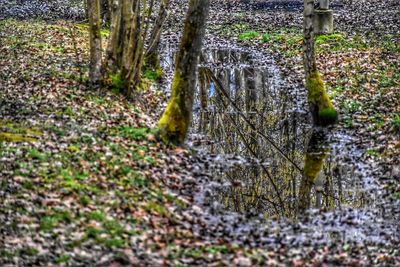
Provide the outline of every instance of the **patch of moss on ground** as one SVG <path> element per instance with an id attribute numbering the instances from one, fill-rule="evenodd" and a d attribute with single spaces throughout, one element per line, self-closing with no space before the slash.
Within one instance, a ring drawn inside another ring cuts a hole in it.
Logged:
<path id="1" fill-rule="evenodd" d="M 257 32 L 253 31 L 248 31 L 250 32 L 244 32 L 240 34 L 239 35 L 239 40 L 243 40 L 241 41 L 255 39 L 261 36 L 261 34 Z"/>

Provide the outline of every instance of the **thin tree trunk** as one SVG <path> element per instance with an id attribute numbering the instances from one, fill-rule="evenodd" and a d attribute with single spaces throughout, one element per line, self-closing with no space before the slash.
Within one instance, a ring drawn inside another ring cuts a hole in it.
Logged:
<path id="1" fill-rule="evenodd" d="M 190 0 L 188 12 L 186 17 L 184 29 L 179 51 L 176 58 L 176 67 L 172 83 L 172 94 L 171 99 L 162 116 L 158 124 L 160 131 L 160 136 L 163 141 L 168 143 L 181 144 L 184 142 L 190 123 L 192 112 L 193 101 L 196 79 L 196 71 L 198 67 L 198 58 L 201 51 L 202 41 L 205 30 L 206 20 L 208 16 L 209 4 L 209 0 Z"/>
<path id="2" fill-rule="evenodd" d="M 314 45 L 315 47 L 314 40 L 313 20 L 314 12 L 314 0 L 304 0 L 304 20 L 303 24 L 304 40 L 304 64 L 305 76 L 309 107 L 313 118 L 314 124 L 323 126 L 336 123 L 338 115 L 331 102 L 328 96 L 323 82 L 317 69 L 315 56 Z"/>
<path id="3" fill-rule="evenodd" d="M 100 31 L 101 27 L 100 20 L 101 19 L 100 14 L 100 0 L 88 0 L 87 4 L 88 6 L 89 23 L 90 45 L 90 62 L 89 79 L 91 84 L 95 85 L 100 83 L 102 71 L 102 52 L 101 35 Z"/>
<path id="4" fill-rule="evenodd" d="M 159 45 L 161 37 L 162 28 L 166 19 L 168 15 L 168 9 L 170 1 L 168 0 L 162 0 L 161 5 L 160 3 L 159 13 L 154 25 L 149 39 L 150 41 L 148 48 L 147 46 L 146 54 L 145 58 L 146 66 L 154 70 L 159 71 L 161 70 L 159 57 L 158 52 Z"/>
<path id="5" fill-rule="evenodd" d="M 303 30 L 304 34 L 304 67 L 306 78 L 307 80 L 313 72 L 317 71 L 316 64 L 314 49 L 315 46 L 314 41 L 313 19 L 314 11 L 314 0 L 304 0 L 304 26 Z"/>
<path id="6" fill-rule="evenodd" d="M 121 10 L 120 6 L 121 4 L 119 0 L 112 0 L 112 4 L 110 5 L 111 13 L 110 30 L 110 34 L 107 46 L 106 57 L 105 64 L 107 73 L 114 73 L 117 71 L 118 61 L 119 56 L 118 53 L 119 43 L 121 28 Z"/>
<path id="7" fill-rule="evenodd" d="M 134 64 L 135 59 L 136 61 L 136 51 L 140 36 L 140 1 L 136 1 L 128 0 L 122 0 L 122 19 L 123 29 L 121 41 L 122 57 L 121 76 L 124 86 L 125 92 L 130 94 L 130 86 L 132 82 L 132 75 Z"/>

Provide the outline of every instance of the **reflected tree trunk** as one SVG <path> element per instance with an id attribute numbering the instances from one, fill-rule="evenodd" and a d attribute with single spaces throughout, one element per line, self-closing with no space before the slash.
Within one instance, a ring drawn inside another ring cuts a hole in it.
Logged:
<path id="1" fill-rule="evenodd" d="M 325 145 L 327 141 L 326 136 L 323 132 L 314 129 L 311 137 L 308 144 L 305 160 L 303 172 L 303 176 L 300 184 L 299 195 L 299 210 L 302 211 L 310 207 L 311 195 L 311 190 L 314 185 L 316 181 L 319 177 L 323 168 L 325 159 L 330 149 Z"/>

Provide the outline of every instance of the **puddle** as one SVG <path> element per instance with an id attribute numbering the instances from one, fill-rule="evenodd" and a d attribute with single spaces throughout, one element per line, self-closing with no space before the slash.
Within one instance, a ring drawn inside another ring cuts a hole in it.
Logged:
<path id="1" fill-rule="evenodd" d="M 310 208 L 333 210 L 345 207 L 360 208 L 373 205 L 375 201 L 369 192 L 377 187 L 370 176 L 368 167 L 356 161 L 361 154 L 354 145 L 350 137 L 333 129 L 313 129 L 306 109 L 305 96 L 301 90 L 288 90 L 272 60 L 259 55 L 254 51 L 232 48 L 228 49 L 216 48 L 204 51 L 201 57 L 191 131 L 188 142 L 208 163 L 212 181 L 204 184 L 194 198 L 199 204 L 212 207 L 214 211 L 261 215 L 265 218 L 276 217 L 294 217 Z M 172 57 L 164 62 L 164 68 L 172 65 Z"/>

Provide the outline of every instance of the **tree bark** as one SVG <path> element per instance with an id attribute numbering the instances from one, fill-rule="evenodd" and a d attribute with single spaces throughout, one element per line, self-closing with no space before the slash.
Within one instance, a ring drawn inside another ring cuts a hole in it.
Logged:
<path id="1" fill-rule="evenodd" d="M 205 30 L 206 20 L 208 16 L 209 6 L 209 0 L 190 0 L 179 51 L 176 58 L 176 67 L 172 83 L 172 95 L 170 101 L 165 110 L 158 124 L 160 131 L 160 137 L 164 142 L 179 145 L 184 142 L 190 123 L 192 112 L 193 101 L 196 79 L 196 71 L 198 67 L 198 58 L 201 51 L 202 41 Z"/>
<path id="2" fill-rule="evenodd" d="M 101 35 L 100 28 L 101 30 L 100 21 L 100 0 L 88 0 L 87 4 L 88 6 L 89 24 L 90 46 L 90 57 L 89 80 L 92 85 L 99 85 L 102 75 L 102 52 Z"/>
<path id="3" fill-rule="evenodd" d="M 314 124 L 320 126 L 324 126 L 336 123 L 338 115 L 331 102 L 328 96 L 323 82 L 317 69 L 315 55 L 315 49 L 313 24 L 314 8 L 314 0 L 304 0 L 304 20 L 303 25 L 304 39 L 304 43 L 303 47 L 304 51 L 304 66 L 306 86 L 310 111 L 312 115 Z"/>
<path id="4" fill-rule="evenodd" d="M 150 35 L 150 41 L 149 45 L 146 50 L 145 61 L 146 66 L 152 69 L 157 71 L 161 71 L 160 61 L 159 59 L 158 50 L 161 37 L 162 28 L 166 19 L 168 15 L 168 11 L 170 0 L 162 0 L 161 4 L 160 4 L 158 16 L 156 20 Z"/>
<path id="5" fill-rule="evenodd" d="M 119 65 L 120 65 L 120 58 L 119 45 L 120 41 L 119 41 L 121 33 L 121 4 L 120 0 L 112 0 L 112 4 L 110 5 L 111 13 L 110 30 L 110 34 L 107 46 L 105 65 L 107 73 L 116 73 Z"/>

